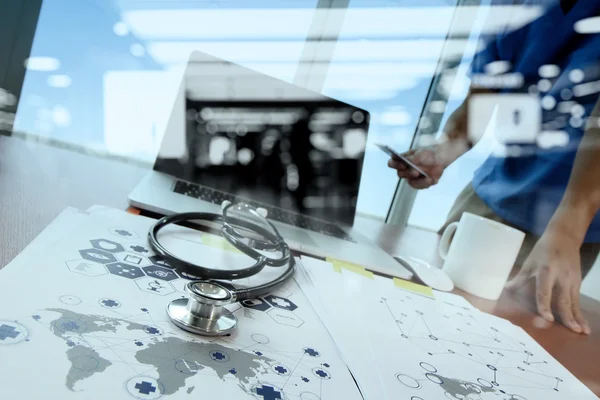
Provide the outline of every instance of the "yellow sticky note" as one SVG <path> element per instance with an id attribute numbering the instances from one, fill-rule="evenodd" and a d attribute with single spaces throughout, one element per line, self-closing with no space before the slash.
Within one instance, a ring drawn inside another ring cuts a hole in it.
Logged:
<path id="1" fill-rule="evenodd" d="M 418 284 L 408 281 L 397 278 L 393 278 L 395 286 L 401 289 L 417 294 L 425 296 L 431 298 L 435 299 L 434 293 L 432 288 L 430 287 Z"/>
<path id="2" fill-rule="evenodd" d="M 366 270 L 363 266 L 327 257 L 326 261 L 331 263 L 335 272 L 341 273 L 342 268 L 371 279 L 373 279 L 374 274 L 370 271 Z"/>
<path id="3" fill-rule="evenodd" d="M 242 254 L 242 252 L 232 245 L 225 239 L 222 237 L 210 234 L 206 234 L 202 236 L 202 243 L 208 246 L 222 250 Z"/>

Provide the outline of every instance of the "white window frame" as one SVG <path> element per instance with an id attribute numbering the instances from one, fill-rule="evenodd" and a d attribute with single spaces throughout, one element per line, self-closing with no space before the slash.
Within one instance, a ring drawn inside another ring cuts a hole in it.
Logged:
<path id="1" fill-rule="evenodd" d="M 436 89 L 441 79 L 441 72 L 449 66 L 444 66 L 443 61 L 448 47 L 444 46 L 437 65 L 436 72 L 432 81 L 425 101 L 421 113 L 421 117 L 426 117 L 431 123 L 426 129 L 422 128 L 418 122 L 410 147 L 411 149 L 415 147 L 417 138 L 421 135 L 430 134 L 435 134 L 439 129 L 444 113 L 440 113 L 436 116 L 432 115 L 428 112 L 428 106 L 433 101 L 442 100 L 446 103 L 447 99 L 441 98 Z M 418 191 L 408 185 L 407 181 L 401 179 L 398 183 L 387 217 L 385 223 L 401 226 L 406 226 L 413 208 L 417 195 Z M 446 40 L 454 38 L 453 32 L 455 32 L 458 25 L 464 29 L 465 25 L 470 27 L 469 37 L 480 32 L 483 18 L 465 19 L 461 13 L 455 12 L 460 6 L 489 5 L 490 0 L 476 1 L 478 0 L 458 0 L 453 18 L 447 35 Z M 450 76 L 446 73 L 445 78 L 454 81 L 456 78 L 456 73 Z M 469 45 L 467 40 L 462 47 L 463 54 Z"/>

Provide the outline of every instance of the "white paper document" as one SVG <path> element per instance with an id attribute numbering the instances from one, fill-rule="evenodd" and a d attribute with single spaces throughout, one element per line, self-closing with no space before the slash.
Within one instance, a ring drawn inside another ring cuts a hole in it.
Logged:
<path id="1" fill-rule="evenodd" d="M 407 292 L 396 287 L 391 279 L 376 276 L 371 279 L 344 269 L 336 273 L 331 264 L 303 256 L 302 263 L 307 279 L 300 282 L 302 287 L 319 297 L 311 299 L 324 322 L 333 334 L 346 362 L 356 378 L 366 399 L 399 399 L 422 400 L 436 399 L 503 400 L 521 400 L 598 399 L 593 393 L 550 355 L 522 329 L 503 319 L 481 312 L 456 295 L 436 293 L 437 300 Z"/>
<path id="2" fill-rule="evenodd" d="M 276 291 L 260 299 L 244 301 L 231 307 L 239 322 L 238 329 L 228 337 L 210 338 L 190 334 L 174 326 L 168 319 L 165 309 L 170 301 L 182 297 L 187 280 L 166 262 L 154 256 L 145 238 L 153 220 L 99 207 L 87 213 L 71 210 L 64 213 L 17 258 L 0 273 L 0 399 L 177 399 L 298 399 L 302 400 L 335 399 L 360 399 L 361 395 L 337 348 L 306 297 L 295 281 L 291 280 Z M 183 228 L 171 228 L 162 238 L 197 262 L 227 268 L 240 268 L 240 263 L 250 264 L 254 261 L 229 247 L 220 237 Z M 243 283 L 251 286 L 264 277 L 257 277 Z"/>
<path id="3" fill-rule="evenodd" d="M 299 261 L 295 277 L 269 295 L 228 306 L 238 319 L 238 329 L 229 336 L 210 338 L 189 334 L 170 323 L 165 310 L 168 302 L 185 296 L 184 287 L 190 277 L 152 253 L 145 237 L 154 220 L 97 205 L 86 211 L 67 209 L 10 264 L 0 271 L 0 399 L 205 399 L 314 400 L 340 399 L 459 400 L 521 400 L 598 399 L 520 328 L 503 319 L 479 311 L 460 296 L 436 291 L 435 300 L 397 288 L 389 278 L 363 276 L 342 268 L 336 272 L 331 263 L 304 257 Z M 255 263 L 219 236 L 170 225 L 161 232 L 161 243 L 188 261 L 212 268 L 238 269 Z M 273 279 L 284 269 L 268 267 L 257 276 L 234 282 L 239 286 L 253 286 Z"/>

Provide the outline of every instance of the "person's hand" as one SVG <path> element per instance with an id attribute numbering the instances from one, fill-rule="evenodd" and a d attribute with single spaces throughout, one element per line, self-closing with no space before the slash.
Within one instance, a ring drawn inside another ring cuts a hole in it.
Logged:
<path id="1" fill-rule="evenodd" d="M 591 330 L 580 309 L 580 290 L 582 278 L 580 261 L 580 244 L 568 236 L 553 232 L 543 234 L 534 247 L 517 275 L 506 286 L 513 289 L 524 286 L 531 278 L 536 280 L 536 303 L 538 312 L 546 321 L 553 322 L 555 318 L 552 310 L 554 309 L 565 326 L 575 332 L 589 335 Z"/>
<path id="2" fill-rule="evenodd" d="M 445 169 L 453 162 L 472 147 L 473 144 L 467 135 L 467 99 L 466 101 L 450 115 L 441 136 L 435 144 L 431 146 L 409 151 L 409 152 L 402 154 L 430 176 L 428 177 L 420 176 L 419 172 L 407 166 L 402 162 L 393 158 L 389 160 L 388 165 L 389 167 L 397 170 L 398 177 L 406 180 L 410 186 L 416 189 L 423 189 L 428 188 L 438 183 Z"/>
<path id="3" fill-rule="evenodd" d="M 420 168 L 430 176 L 428 177 L 423 176 L 416 170 L 409 167 L 401 161 L 391 158 L 388 162 L 389 167 L 397 170 L 398 177 L 406 180 L 410 186 L 416 189 L 424 189 L 437 184 L 443 173 L 445 166 L 440 163 L 437 156 L 438 146 L 416 150 L 412 150 L 404 154 L 409 160 Z"/>
<path id="4" fill-rule="evenodd" d="M 453 139 L 444 138 L 431 146 L 409 151 L 409 152 L 402 154 L 422 170 L 430 176 L 428 177 L 421 176 L 419 172 L 405 165 L 403 162 L 393 158 L 388 161 L 388 166 L 397 170 L 398 177 L 407 180 L 410 186 L 416 189 L 424 189 L 437 184 L 446 168 L 453 162 L 470 148 L 470 143 L 464 137 L 457 137 Z"/>

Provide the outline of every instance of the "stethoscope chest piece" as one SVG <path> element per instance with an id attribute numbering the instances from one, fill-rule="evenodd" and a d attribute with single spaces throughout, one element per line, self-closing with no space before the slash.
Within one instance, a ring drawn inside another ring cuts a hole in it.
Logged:
<path id="1" fill-rule="evenodd" d="M 210 281 L 194 281 L 186 284 L 185 290 L 189 293 L 190 297 L 178 299 L 173 301 L 168 305 L 167 310 L 168 315 L 173 323 L 180 328 L 195 334 L 210 336 L 221 336 L 230 333 L 236 328 L 237 322 L 237 318 L 228 310 L 223 306 L 237 302 L 235 297 L 229 289 L 216 282 Z"/>

